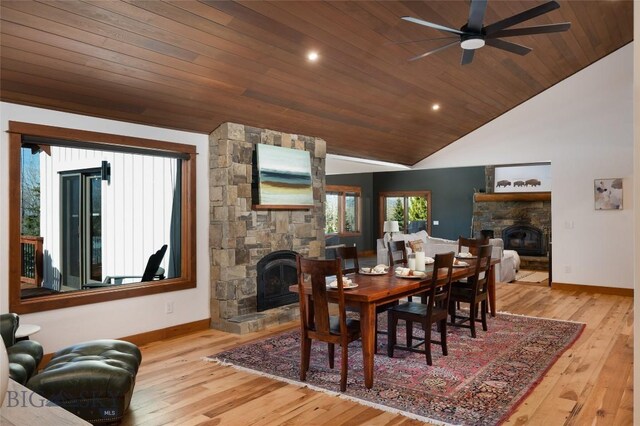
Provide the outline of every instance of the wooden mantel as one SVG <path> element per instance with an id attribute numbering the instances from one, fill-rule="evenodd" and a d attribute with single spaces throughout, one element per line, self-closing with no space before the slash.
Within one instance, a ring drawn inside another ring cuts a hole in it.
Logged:
<path id="1" fill-rule="evenodd" d="M 475 193 L 474 196 L 474 202 L 494 202 L 517 201 L 527 201 L 531 202 L 538 201 L 551 201 L 551 192 L 530 192 L 528 193 Z"/>

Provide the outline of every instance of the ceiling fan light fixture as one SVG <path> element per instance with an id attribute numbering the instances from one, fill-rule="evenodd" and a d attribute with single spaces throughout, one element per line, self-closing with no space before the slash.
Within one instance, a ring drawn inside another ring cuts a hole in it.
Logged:
<path id="1" fill-rule="evenodd" d="M 475 50 L 485 46 L 485 41 L 483 38 L 479 37 L 472 37 L 461 41 L 460 45 L 462 49 L 469 50 Z"/>

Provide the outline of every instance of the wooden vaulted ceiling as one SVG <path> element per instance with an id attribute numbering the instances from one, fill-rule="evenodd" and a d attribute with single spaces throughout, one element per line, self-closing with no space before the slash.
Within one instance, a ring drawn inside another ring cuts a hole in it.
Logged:
<path id="1" fill-rule="evenodd" d="M 520 25 L 547 24 L 568 21 L 573 24 L 567 33 L 514 37 L 511 41 L 534 48 L 529 55 L 522 57 L 486 46 L 475 53 L 473 64 L 460 66 L 460 48 L 454 47 L 411 63 L 407 59 L 448 42 L 444 40 L 398 43 L 444 36 L 440 32 L 400 20 L 405 14 L 459 29 L 468 20 L 468 1 L 360 1 L 356 2 L 250 1 L 13 1 L 1 0 L 0 98 L 5 101 L 208 134 L 226 121 L 325 138 L 330 153 L 388 161 L 411 165 L 633 40 L 632 1 L 560 1 L 561 8 Z M 544 1 L 489 1 L 484 23 L 491 23 L 535 6 Z M 321 59 L 313 64 L 304 57 L 309 50 L 318 50 Z M 438 112 L 430 110 L 433 103 L 442 104 Z"/>

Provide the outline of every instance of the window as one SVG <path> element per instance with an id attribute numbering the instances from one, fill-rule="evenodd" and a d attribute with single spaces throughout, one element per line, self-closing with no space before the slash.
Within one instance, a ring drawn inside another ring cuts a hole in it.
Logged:
<path id="1" fill-rule="evenodd" d="M 9 290 L 9 310 L 21 314 L 180 290 L 196 287 L 195 226 L 195 147 L 191 145 L 10 121 L 9 126 Z M 170 247 L 163 261 L 164 279 L 141 282 L 139 277 L 133 282 L 111 284 L 105 277 L 116 275 L 142 275 L 150 255 L 163 245 Z M 103 169 L 107 159 L 114 168 Z"/>
<path id="2" fill-rule="evenodd" d="M 381 236 L 383 233 L 383 223 L 388 220 L 397 221 L 399 225 L 400 232 L 405 233 L 414 233 L 425 229 L 430 235 L 431 231 L 430 221 L 431 213 L 431 195 L 430 191 L 400 191 L 398 192 L 386 192 L 380 193 L 380 209 L 381 215 L 379 227 Z"/>
<path id="3" fill-rule="evenodd" d="M 327 185 L 326 193 L 325 214 L 326 221 L 325 230 L 325 234 L 351 235 L 360 233 L 361 219 L 361 191 L 360 187 L 340 186 Z"/>

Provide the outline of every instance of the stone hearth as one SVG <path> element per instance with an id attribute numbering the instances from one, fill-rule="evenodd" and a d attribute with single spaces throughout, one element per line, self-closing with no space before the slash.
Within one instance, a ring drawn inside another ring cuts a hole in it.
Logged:
<path id="1" fill-rule="evenodd" d="M 210 209 L 211 299 L 211 327 L 229 332 L 242 333 L 260 330 L 270 325 L 292 320 L 298 316 L 298 303 L 257 313 L 257 262 L 266 255 L 277 250 L 292 250 L 304 256 L 319 257 L 324 253 L 324 231 L 325 167 L 326 145 L 324 139 L 284 133 L 232 123 L 224 123 L 210 135 L 209 179 L 210 183 Z M 303 210 L 252 210 L 252 178 L 253 168 L 252 161 L 255 145 L 260 143 L 310 151 L 313 183 L 314 207 Z"/>

